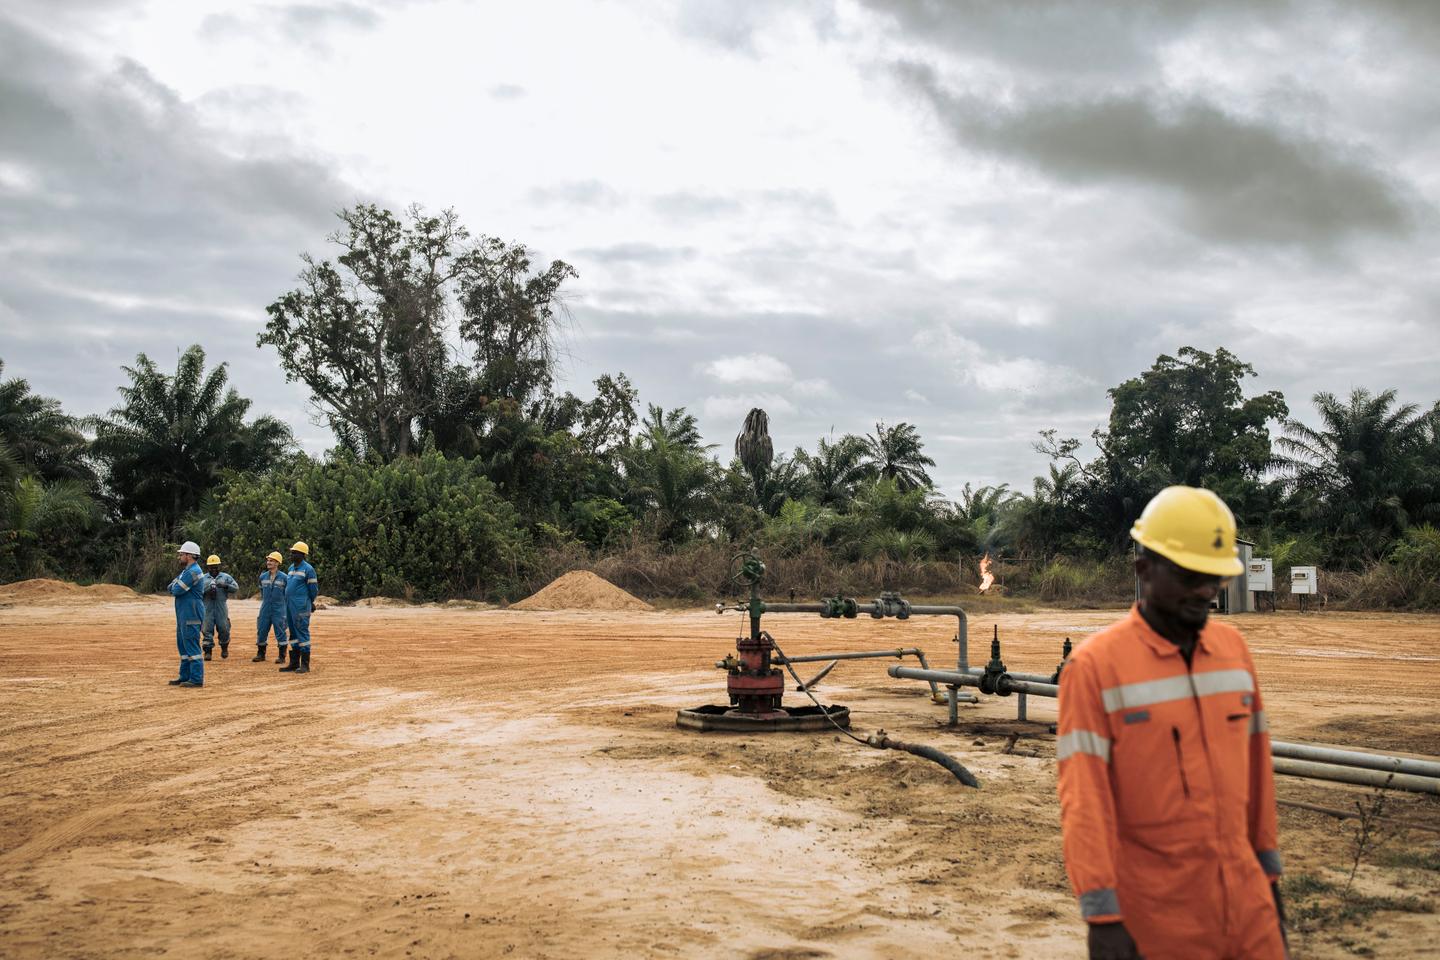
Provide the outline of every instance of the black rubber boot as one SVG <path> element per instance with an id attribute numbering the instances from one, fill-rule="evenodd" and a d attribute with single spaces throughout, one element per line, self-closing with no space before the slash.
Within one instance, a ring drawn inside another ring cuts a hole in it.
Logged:
<path id="1" fill-rule="evenodd" d="M 178 686 L 185 682 L 185 681 L 179 678 L 168 681 L 168 685 L 174 686 Z"/>
<path id="2" fill-rule="evenodd" d="M 222 659 L 228 659 L 228 644 L 222 644 L 220 647 Z"/>
<path id="3" fill-rule="evenodd" d="M 286 659 L 286 652 L 288 647 L 283 645 L 278 648 L 277 660 L 274 663 L 284 663 Z"/>
<path id="4" fill-rule="evenodd" d="M 292 646 L 289 655 L 289 663 L 285 666 L 279 668 L 280 672 L 296 672 L 299 667 L 300 659 L 299 651 Z"/>
<path id="5" fill-rule="evenodd" d="M 203 653 L 203 657 L 204 661 L 211 661 L 212 659 L 213 648 L 206 648 Z"/>
<path id="6" fill-rule="evenodd" d="M 301 657 L 300 667 L 296 670 L 297 674 L 302 674 L 310 672 L 310 650 L 302 650 Z"/>
<path id="7" fill-rule="evenodd" d="M 265 662 L 267 658 L 266 646 L 258 646 L 256 655 L 251 662 Z"/>

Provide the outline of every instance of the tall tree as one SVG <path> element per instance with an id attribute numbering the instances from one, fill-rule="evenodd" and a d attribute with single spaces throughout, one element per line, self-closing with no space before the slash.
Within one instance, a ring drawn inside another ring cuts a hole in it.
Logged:
<path id="1" fill-rule="evenodd" d="M 719 466 L 706 452 L 709 448 L 702 445 L 695 418 L 682 407 L 669 411 L 651 403 L 636 436 L 619 452 L 628 486 L 628 498 L 647 516 L 660 539 L 672 543 L 689 539 L 700 524 L 710 520 L 715 512 L 714 490 Z"/>
<path id="2" fill-rule="evenodd" d="M 1310 522 L 1325 526 L 1332 537 L 1332 560 L 1344 563 L 1381 557 L 1411 524 L 1440 522 L 1440 459 L 1436 440 L 1440 433 L 1440 406 L 1424 412 L 1416 404 L 1397 404 L 1395 390 L 1373 393 L 1358 387 L 1344 401 L 1325 391 L 1312 398 L 1321 423 L 1313 428 L 1295 419 L 1285 420 L 1283 437 L 1276 443 L 1281 452 L 1279 467 L 1289 486 L 1310 505 L 1301 509 Z"/>
<path id="3" fill-rule="evenodd" d="M 88 444 L 77 419 L 64 413 L 58 400 L 32 393 L 28 381 L 22 378 L 0 379 L 0 448 L 7 451 L 18 473 L 34 474 L 47 482 L 73 480 L 92 485 L 96 476 L 86 459 Z M 0 376 L 4 371 L 4 361 L 0 358 Z"/>
<path id="4" fill-rule="evenodd" d="M 1187 346 L 1179 349 L 1176 356 L 1161 355 L 1150 369 L 1108 391 L 1113 403 L 1107 430 L 1097 438 L 1107 457 L 1124 464 L 1134 473 L 1152 475 L 1157 483 L 1229 488 L 1233 496 L 1241 484 L 1254 483 L 1273 464 L 1269 424 L 1288 415 L 1287 405 L 1278 390 L 1245 397 L 1243 380 L 1257 376 L 1253 367 L 1221 347 L 1212 354 Z"/>
<path id="5" fill-rule="evenodd" d="M 523 407 L 551 392 L 556 364 L 556 338 L 559 331 L 560 286 L 578 274 L 569 264 L 555 259 L 543 270 L 532 274 L 531 256 L 523 244 L 510 245 L 493 238 L 483 238 L 466 258 L 460 276 L 461 335 L 472 348 L 482 392 L 488 396 L 512 400 Z"/>
<path id="6" fill-rule="evenodd" d="M 923 443 L 915 427 L 905 421 L 888 428 L 883 422 L 878 422 L 874 432 L 864 438 L 867 464 L 874 474 L 893 481 L 901 491 L 933 487 L 933 482 L 925 468 L 935 466 L 935 461 L 923 453 Z"/>
<path id="7" fill-rule="evenodd" d="M 415 451 L 418 422 L 440 399 L 447 358 L 446 333 L 451 296 L 450 285 L 469 265 L 468 233 L 451 210 L 429 217 L 413 206 L 403 222 L 388 210 L 364 204 L 339 212 L 343 227 L 328 239 L 342 249 L 334 264 L 304 254 L 299 287 L 281 296 L 266 308 L 270 318 L 256 343 L 275 347 L 288 380 L 304 382 L 320 415 L 343 442 L 388 461 Z"/>
<path id="8" fill-rule="evenodd" d="M 871 475 L 866 463 L 866 446 L 861 438 L 851 434 L 847 434 L 832 442 L 822 437 L 817 443 L 813 455 L 800 448 L 795 449 L 794 459 L 804 471 L 809 493 L 823 505 L 834 508 L 846 508 L 854 498 L 859 485 Z"/>
<path id="9" fill-rule="evenodd" d="M 93 452 L 104 467 L 106 485 L 121 517 L 151 517 L 171 529 L 198 504 L 226 470 L 258 472 L 279 464 L 292 445 L 289 427 L 265 415 L 247 423 L 245 416 L 252 404 L 229 385 L 226 363 L 205 371 L 205 351 L 194 344 L 180 357 L 173 377 L 160 371 L 144 353 L 138 356 L 135 366 L 122 368 L 132 381 L 119 389 L 123 401 L 106 415 L 88 420 L 95 433 Z"/>

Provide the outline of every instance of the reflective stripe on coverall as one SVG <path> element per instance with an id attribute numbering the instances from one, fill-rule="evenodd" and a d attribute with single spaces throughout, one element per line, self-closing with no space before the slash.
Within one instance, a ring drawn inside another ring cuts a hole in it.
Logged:
<path id="1" fill-rule="evenodd" d="M 203 648 L 207 653 L 214 648 L 213 637 L 218 632 L 221 646 L 228 646 L 230 639 L 230 620 L 228 614 L 228 601 L 230 594 L 238 592 L 239 585 L 229 573 L 222 572 L 216 576 L 207 576 L 202 593 L 204 601 L 204 616 L 202 628 L 203 640 Z"/>
<path id="2" fill-rule="evenodd" d="M 287 619 L 292 647 L 307 652 L 310 646 L 309 623 L 315 599 L 318 595 L 318 580 L 314 568 L 306 560 L 297 564 L 292 563 L 287 573 L 286 593 Z"/>
<path id="3" fill-rule="evenodd" d="M 1212 620 L 1201 630 L 1189 669 L 1178 647 L 1156 633 L 1134 607 L 1128 617 L 1079 645 L 1061 673 L 1057 746 L 1064 857 L 1084 917 L 1091 923 L 1122 921 L 1147 960 L 1229 958 L 1284 958 L 1285 952 L 1271 886 L 1281 874 L 1276 807 L 1268 727 L 1250 653 L 1238 630 Z"/>
<path id="4" fill-rule="evenodd" d="M 289 579 L 286 573 L 278 569 L 272 574 L 267 570 L 262 572 L 259 579 L 260 591 L 260 607 L 257 623 L 257 646 L 262 649 L 267 645 L 268 634 L 273 630 L 278 647 L 283 651 L 287 645 L 286 606 L 285 598 L 286 588 Z"/>
<path id="5" fill-rule="evenodd" d="M 201 651 L 201 627 L 204 616 L 204 606 L 202 593 L 205 576 L 198 563 L 193 563 L 169 583 L 168 589 L 174 598 L 177 647 L 180 659 L 179 680 L 203 684 L 203 655 Z"/>

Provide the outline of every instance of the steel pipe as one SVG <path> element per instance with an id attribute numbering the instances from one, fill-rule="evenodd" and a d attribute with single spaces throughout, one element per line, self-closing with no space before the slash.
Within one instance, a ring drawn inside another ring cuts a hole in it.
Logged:
<path id="1" fill-rule="evenodd" d="M 1299 760 L 1304 760 L 1356 768 L 1421 776 L 1431 778 L 1440 778 L 1440 762 L 1310 745 L 1301 743 L 1272 740 L 1271 747 L 1273 756 Z"/>
<path id="2" fill-rule="evenodd" d="M 783 658 L 775 658 L 775 663 L 799 663 L 835 660 L 848 660 L 890 658 L 901 658 L 905 656 L 913 656 L 920 660 L 924 666 L 929 667 L 922 649 L 910 647 L 874 651 L 830 653 L 824 653 Z"/>
<path id="3" fill-rule="evenodd" d="M 828 661 L 891 658 L 902 658 L 907 655 L 916 657 L 924 668 L 929 668 L 923 649 L 910 647 L 878 651 L 817 654 L 800 656 L 792 658 L 775 658 L 777 664 Z M 930 683 L 932 698 L 939 703 L 942 696 L 936 684 Z"/>
<path id="4" fill-rule="evenodd" d="M 1048 684 L 1051 684 L 1053 674 L 1045 674 L 1047 675 L 1013 672 L 1007 672 L 1012 679 Z M 960 671 L 975 676 L 979 676 L 984 674 L 984 669 L 979 667 L 971 667 Z"/>
<path id="5" fill-rule="evenodd" d="M 897 678 L 930 681 L 950 686 L 980 687 L 980 677 L 969 673 L 913 668 L 896 665 L 888 669 L 889 676 Z M 1058 685 L 1054 684 L 1015 679 L 1007 674 L 1002 682 L 1008 691 L 1014 693 L 1023 693 L 1053 698 L 1058 696 Z"/>
<path id="6" fill-rule="evenodd" d="M 796 687 L 797 692 L 805 692 L 813 688 L 838 665 L 839 660 L 832 660 L 809 680 L 801 683 Z"/>
<path id="7" fill-rule="evenodd" d="M 1272 761 L 1274 771 L 1278 774 L 1303 778 L 1428 794 L 1440 796 L 1440 779 L 1399 773 L 1386 773 L 1382 771 L 1300 760 L 1276 756 Z"/>
<path id="8" fill-rule="evenodd" d="M 960 606 L 938 605 L 912 605 L 909 610 L 909 616 L 955 616 L 957 620 L 958 666 L 962 669 L 968 668 L 968 621 L 965 611 Z M 821 613 L 828 609 L 827 605 L 819 603 L 793 603 L 764 601 L 762 613 Z M 856 603 L 856 614 L 873 615 L 876 609 L 875 603 Z"/>

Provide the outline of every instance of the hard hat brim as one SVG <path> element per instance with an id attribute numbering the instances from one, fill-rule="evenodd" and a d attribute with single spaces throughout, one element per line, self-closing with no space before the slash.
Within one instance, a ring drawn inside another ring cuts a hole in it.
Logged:
<path id="1" fill-rule="evenodd" d="M 1183 569 L 1203 574 L 1225 578 L 1239 576 L 1246 569 L 1237 554 L 1227 557 L 1200 554 L 1184 550 L 1173 544 L 1166 543 L 1144 536 L 1137 527 L 1132 527 L 1130 536 L 1145 549 L 1161 555 Z"/>

